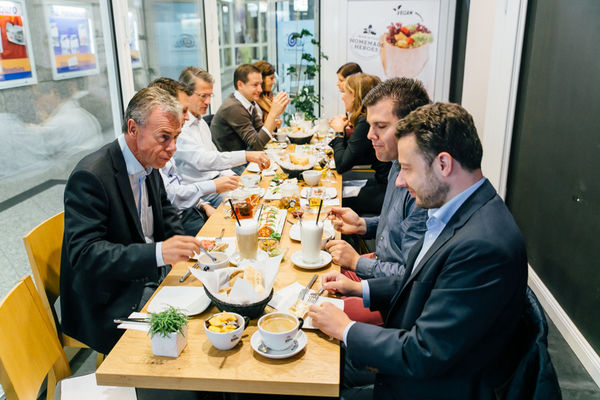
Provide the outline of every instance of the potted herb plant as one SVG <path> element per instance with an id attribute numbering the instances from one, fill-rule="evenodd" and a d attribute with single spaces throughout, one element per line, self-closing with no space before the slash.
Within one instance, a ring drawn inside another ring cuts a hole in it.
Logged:
<path id="1" fill-rule="evenodd" d="M 171 306 L 162 312 L 151 314 L 149 334 L 151 339 L 153 354 L 159 356 L 178 357 L 181 352 L 187 343 L 187 331 L 188 317 L 179 310 Z"/>

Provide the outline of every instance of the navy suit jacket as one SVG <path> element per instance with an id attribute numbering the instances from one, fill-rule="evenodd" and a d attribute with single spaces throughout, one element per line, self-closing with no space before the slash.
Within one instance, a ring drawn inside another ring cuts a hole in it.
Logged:
<path id="1" fill-rule="evenodd" d="M 155 253 L 156 244 L 145 242 L 123 156 L 116 140 L 81 160 L 70 175 L 64 192 L 65 214 L 65 228 L 62 247 L 60 284 L 61 326 L 64 332 L 101 353 L 108 353 L 124 331 L 117 329 L 112 319 L 125 316 L 138 309 L 144 286 L 159 279 Z M 154 221 L 154 238 L 156 242 L 165 240 L 176 234 L 183 234 L 176 210 L 167 199 L 161 177 L 156 169 L 145 180 Z"/>
<path id="2" fill-rule="evenodd" d="M 354 365 L 371 367 L 378 370 L 373 398 L 429 399 L 492 399 L 509 378 L 512 363 L 502 361 L 524 308 L 527 276 L 527 263 L 525 247 L 521 234 L 509 211 L 490 183 L 486 181 L 462 204 L 417 266 L 413 264 L 422 246 L 423 239 L 414 246 L 408 256 L 407 273 L 403 277 L 374 279 L 368 280 L 372 309 L 387 311 L 384 327 L 360 323 L 353 324 L 347 335 L 347 355 Z"/>

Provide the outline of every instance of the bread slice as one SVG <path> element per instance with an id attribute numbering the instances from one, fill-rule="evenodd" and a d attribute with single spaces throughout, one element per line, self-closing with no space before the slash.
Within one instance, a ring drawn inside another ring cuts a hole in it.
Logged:
<path id="1" fill-rule="evenodd" d="M 250 283 L 254 288 L 257 293 L 264 293 L 265 290 L 264 285 L 264 281 L 261 273 L 257 270 L 251 266 L 247 266 L 244 270 L 244 279 Z"/>

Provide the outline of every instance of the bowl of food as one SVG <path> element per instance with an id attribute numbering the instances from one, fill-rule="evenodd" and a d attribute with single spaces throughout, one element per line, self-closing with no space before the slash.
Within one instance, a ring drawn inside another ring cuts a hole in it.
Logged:
<path id="1" fill-rule="evenodd" d="M 211 260 L 210 258 L 206 253 L 202 253 L 198 258 L 198 264 L 201 270 L 206 271 L 213 270 L 225 267 L 229 264 L 229 259 L 228 255 L 224 252 L 212 251 L 207 253 L 217 260 L 215 261 Z"/>
<path id="2" fill-rule="evenodd" d="M 290 142 L 294 144 L 308 144 L 312 140 L 313 134 L 314 133 L 307 131 L 299 130 L 295 132 L 288 132 L 287 137 Z"/>
<path id="3" fill-rule="evenodd" d="M 236 304 L 225 302 L 219 299 L 210 293 L 205 286 L 205 291 L 207 295 L 217 307 L 220 311 L 224 311 L 233 312 L 249 318 L 253 319 L 257 318 L 263 313 L 264 309 L 273 296 L 273 289 L 267 297 L 257 302 L 248 304 Z"/>
<path id="4" fill-rule="evenodd" d="M 222 312 L 213 315 L 205 321 L 205 332 L 209 340 L 214 347 L 220 350 L 228 350 L 236 346 L 242 337 L 242 333 L 248 324 L 249 320 L 238 314 L 227 312 Z"/>
<path id="5" fill-rule="evenodd" d="M 312 169 L 317 163 L 317 161 L 315 157 L 311 155 L 306 155 L 290 153 L 289 155 L 277 161 L 283 172 L 287 174 L 289 179 L 297 178 L 302 180 L 302 172 Z"/>

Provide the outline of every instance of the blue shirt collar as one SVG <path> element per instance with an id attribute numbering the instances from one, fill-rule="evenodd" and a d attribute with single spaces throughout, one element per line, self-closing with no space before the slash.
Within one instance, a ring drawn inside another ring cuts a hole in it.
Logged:
<path id="1" fill-rule="evenodd" d="M 441 207 L 436 209 L 429 209 L 428 212 L 429 220 L 438 220 L 445 226 L 455 213 L 460 207 L 468 198 L 472 194 L 483 184 L 486 178 L 482 177 L 481 179 L 474 184 L 457 195 Z"/>
<path id="2" fill-rule="evenodd" d="M 152 172 L 152 167 L 144 168 L 141 164 L 132 153 L 125 140 L 124 134 L 121 134 L 117 139 L 123 155 L 127 169 L 128 175 L 132 176 L 141 174 L 148 175 Z"/>

